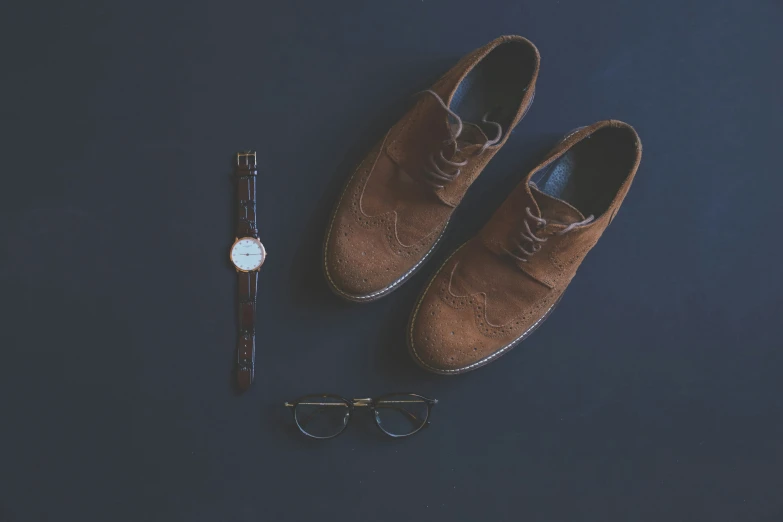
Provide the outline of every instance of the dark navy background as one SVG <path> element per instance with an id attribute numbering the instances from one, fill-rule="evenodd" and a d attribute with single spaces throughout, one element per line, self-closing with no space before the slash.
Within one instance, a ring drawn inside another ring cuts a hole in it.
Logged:
<path id="1" fill-rule="evenodd" d="M 0 521 L 430 521 L 783 521 L 783 384 L 781 248 L 783 9 L 778 1 L 633 2 L 537 1 L 212 2 L 197 0 L 178 5 L 135 2 L 10 2 L 0 8 L 2 189 L 0 195 Z M 641 169 L 618 217 L 589 256 L 555 314 L 522 346 L 492 365 L 460 377 L 431 376 L 411 363 L 404 342 L 404 324 L 420 287 L 450 250 L 474 234 L 541 154 L 567 131 L 609 117 L 634 124 L 645 146 Z M 320 250 L 326 219 L 342 184 L 357 162 L 409 105 L 411 94 L 427 86 L 464 54 L 503 33 L 531 38 L 543 57 L 534 107 L 459 207 L 446 247 L 403 289 L 372 305 L 348 305 L 329 294 L 320 271 Z M 270 255 L 259 280 L 257 380 L 249 394 L 235 395 L 230 380 L 234 357 L 236 276 L 227 259 L 233 237 L 230 157 L 241 148 L 257 148 L 262 159 L 259 199 L 260 227 Z M 440 398 L 430 429 L 406 441 L 384 439 L 367 415 L 357 417 L 344 435 L 328 443 L 306 440 L 295 432 L 283 402 L 313 390 L 364 398 L 401 389 Z"/>

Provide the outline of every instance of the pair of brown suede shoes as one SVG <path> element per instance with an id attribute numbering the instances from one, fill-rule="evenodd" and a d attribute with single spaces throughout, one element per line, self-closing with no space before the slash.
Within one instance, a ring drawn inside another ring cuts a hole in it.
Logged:
<path id="1" fill-rule="evenodd" d="M 411 314 L 407 335 L 409 350 L 417 364 L 433 372 L 450 375 L 466 372 L 493 361 L 530 335 L 552 312 L 588 251 L 593 247 L 618 210 L 635 176 L 641 157 L 641 144 L 635 129 L 624 123 L 609 119 L 569 133 L 512 192 L 479 234 L 457 249 L 433 275 Z M 339 296 L 357 302 L 371 302 L 391 293 L 411 277 L 433 253 L 462 197 L 531 106 L 541 58 L 534 44 L 519 36 L 503 36 L 465 56 L 429 90 L 420 93 L 416 104 L 381 140 L 359 166 L 344 188 L 327 228 L 324 251 L 324 269 L 329 286 Z"/>

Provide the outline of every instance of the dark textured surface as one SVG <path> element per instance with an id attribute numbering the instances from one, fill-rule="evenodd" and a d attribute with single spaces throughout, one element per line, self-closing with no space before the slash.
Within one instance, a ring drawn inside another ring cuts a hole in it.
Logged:
<path id="1" fill-rule="evenodd" d="M 0 192 L 0 521 L 121 521 L 485 520 L 498 521 L 778 521 L 783 519 L 783 353 L 780 348 L 782 179 L 780 171 L 782 9 L 779 2 L 471 2 L 455 1 L 219 3 L 198 0 L 177 6 L 154 3 L 9 3 L 1 7 L 3 188 Z M 641 170 L 624 206 L 548 322 L 516 351 L 475 373 L 452 378 L 426 374 L 408 359 L 402 330 L 421 284 L 449 252 L 476 231 L 519 178 L 564 132 L 608 117 L 634 124 L 646 147 Z M 383 301 L 363 306 L 342 303 L 328 292 L 319 268 L 320 243 L 330 207 L 353 165 L 404 110 L 412 93 L 425 87 L 463 54 L 507 32 L 522 34 L 538 45 L 543 58 L 536 102 L 507 145 L 469 192 L 443 249 L 408 285 Z M 230 154 L 245 147 L 257 148 L 266 161 L 259 184 L 259 222 L 269 256 L 259 282 L 257 374 L 251 392 L 237 397 L 230 384 L 236 338 L 235 275 L 227 260 L 233 237 Z M 440 399 L 430 429 L 406 441 L 383 438 L 369 418 L 356 419 L 340 438 L 322 444 L 301 439 L 281 403 L 312 390 L 361 397 L 397 390 L 415 391 Z"/>

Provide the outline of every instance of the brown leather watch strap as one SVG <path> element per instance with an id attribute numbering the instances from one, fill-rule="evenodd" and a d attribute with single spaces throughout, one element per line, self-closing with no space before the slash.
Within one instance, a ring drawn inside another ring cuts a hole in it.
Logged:
<path id="1" fill-rule="evenodd" d="M 255 341 L 255 320 L 258 271 L 251 272 L 238 272 L 238 313 L 239 335 L 237 350 L 237 378 L 240 389 L 244 391 L 250 387 L 254 377 Z"/>
<path id="2" fill-rule="evenodd" d="M 239 388 L 243 391 L 249 389 L 254 377 L 255 345 L 255 318 L 258 274 L 258 270 L 250 272 L 238 272 L 238 290 L 237 294 L 239 335 L 237 347 L 237 379 Z M 258 238 L 258 231 L 256 217 L 256 185 L 257 169 L 255 152 L 237 153 L 235 169 L 237 188 L 237 213 L 236 234 L 237 238 L 248 237 Z"/>
<path id="3" fill-rule="evenodd" d="M 256 218 L 256 179 L 257 175 L 256 158 L 255 153 L 249 152 L 237 154 L 237 163 L 235 169 L 237 188 L 237 218 L 236 235 L 238 238 L 245 237 L 251 237 L 258 238 L 258 232 Z"/>

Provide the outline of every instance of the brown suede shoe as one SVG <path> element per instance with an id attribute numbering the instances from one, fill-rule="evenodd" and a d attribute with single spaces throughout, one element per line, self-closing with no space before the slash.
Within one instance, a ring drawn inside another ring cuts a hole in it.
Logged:
<path id="1" fill-rule="evenodd" d="M 381 140 L 359 166 L 348 182 L 335 209 L 326 234 L 324 252 L 324 270 L 330 288 L 341 297 L 358 302 L 368 302 L 386 295 L 397 288 L 415 272 L 431 254 L 442 236 L 451 215 L 472 183 L 503 144 L 532 102 L 540 57 L 533 43 L 519 36 L 503 36 L 464 57 L 429 90 L 419 93 L 417 103 Z"/>
<path id="2" fill-rule="evenodd" d="M 409 352 L 419 365 L 435 373 L 452 374 L 467 372 L 495 360 L 531 334 L 552 312 L 588 251 L 594 246 L 618 210 L 632 182 L 641 158 L 641 143 L 634 129 L 620 121 L 603 121 L 576 131 L 567 137 L 514 190 L 478 235 L 459 248 L 442 266 L 428 284 L 411 316 L 408 335 Z"/>

